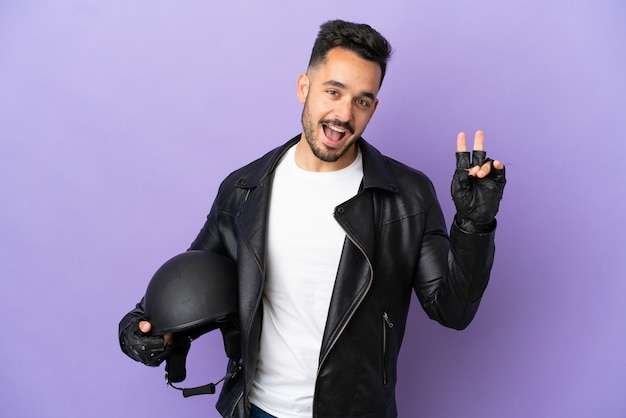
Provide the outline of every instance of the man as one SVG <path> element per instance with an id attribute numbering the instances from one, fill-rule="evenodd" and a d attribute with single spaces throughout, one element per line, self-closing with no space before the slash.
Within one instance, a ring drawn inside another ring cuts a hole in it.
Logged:
<path id="1" fill-rule="evenodd" d="M 473 319 L 489 278 L 494 252 L 495 219 L 505 182 L 503 164 L 485 158 L 483 132 L 476 132 L 472 163 L 463 132 L 457 138 L 457 167 L 451 188 L 457 211 L 448 236 L 445 222 L 431 183 L 424 174 L 384 156 L 360 137 L 378 106 L 377 97 L 392 49 L 386 40 L 371 27 L 337 20 L 323 24 L 315 42 L 307 72 L 298 76 L 297 95 L 303 106 L 301 134 L 250 164 L 232 173 L 223 182 L 205 224 L 190 248 L 214 251 L 237 260 L 243 372 L 225 382 L 217 406 L 223 416 L 250 417 L 357 417 L 384 418 L 397 416 L 395 393 L 397 359 L 404 332 L 411 294 L 414 290 L 427 315 L 447 327 L 463 330 Z M 154 365 L 154 353 L 162 361 L 172 337 L 149 337 L 141 303 L 120 322 L 120 341 L 133 332 L 155 346 L 152 358 L 135 354 L 122 344 L 124 351 L 139 361 Z M 231 371 L 238 361 L 230 360 Z"/>

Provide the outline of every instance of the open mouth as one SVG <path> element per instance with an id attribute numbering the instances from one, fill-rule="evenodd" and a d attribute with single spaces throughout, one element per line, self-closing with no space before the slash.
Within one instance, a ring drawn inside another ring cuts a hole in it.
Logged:
<path id="1" fill-rule="evenodd" d="M 347 130 L 339 127 L 335 125 L 326 124 L 322 124 L 325 136 L 332 142 L 338 142 L 346 136 Z"/>

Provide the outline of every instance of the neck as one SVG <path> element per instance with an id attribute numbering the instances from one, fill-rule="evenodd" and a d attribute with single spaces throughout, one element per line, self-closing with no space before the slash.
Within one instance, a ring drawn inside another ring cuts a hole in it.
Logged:
<path id="1" fill-rule="evenodd" d="M 356 143 L 352 144 L 345 154 L 340 157 L 337 161 L 330 162 L 322 160 L 315 155 L 303 135 L 301 139 L 296 146 L 295 151 L 295 162 L 302 170 L 317 172 L 329 172 L 344 169 L 354 162 L 358 154 L 358 149 Z"/>

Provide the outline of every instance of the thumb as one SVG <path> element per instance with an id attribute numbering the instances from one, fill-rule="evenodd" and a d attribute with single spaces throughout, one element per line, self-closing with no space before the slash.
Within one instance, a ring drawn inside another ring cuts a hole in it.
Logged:
<path id="1" fill-rule="evenodd" d="M 139 330 L 140 328 L 141 332 L 146 333 L 150 332 L 151 328 L 151 326 L 150 322 L 146 321 L 140 321 L 139 324 Z"/>

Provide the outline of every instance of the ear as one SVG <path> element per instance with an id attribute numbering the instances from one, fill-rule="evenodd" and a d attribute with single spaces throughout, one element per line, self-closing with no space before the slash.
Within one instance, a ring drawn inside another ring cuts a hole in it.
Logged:
<path id="1" fill-rule="evenodd" d="M 303 73 L 298 76 L 297 82 L 297 93 L 298 99 L 301 104 L 304 104 L 306 100 L 309 91 L 310 83 L 309 77 Z"/>

